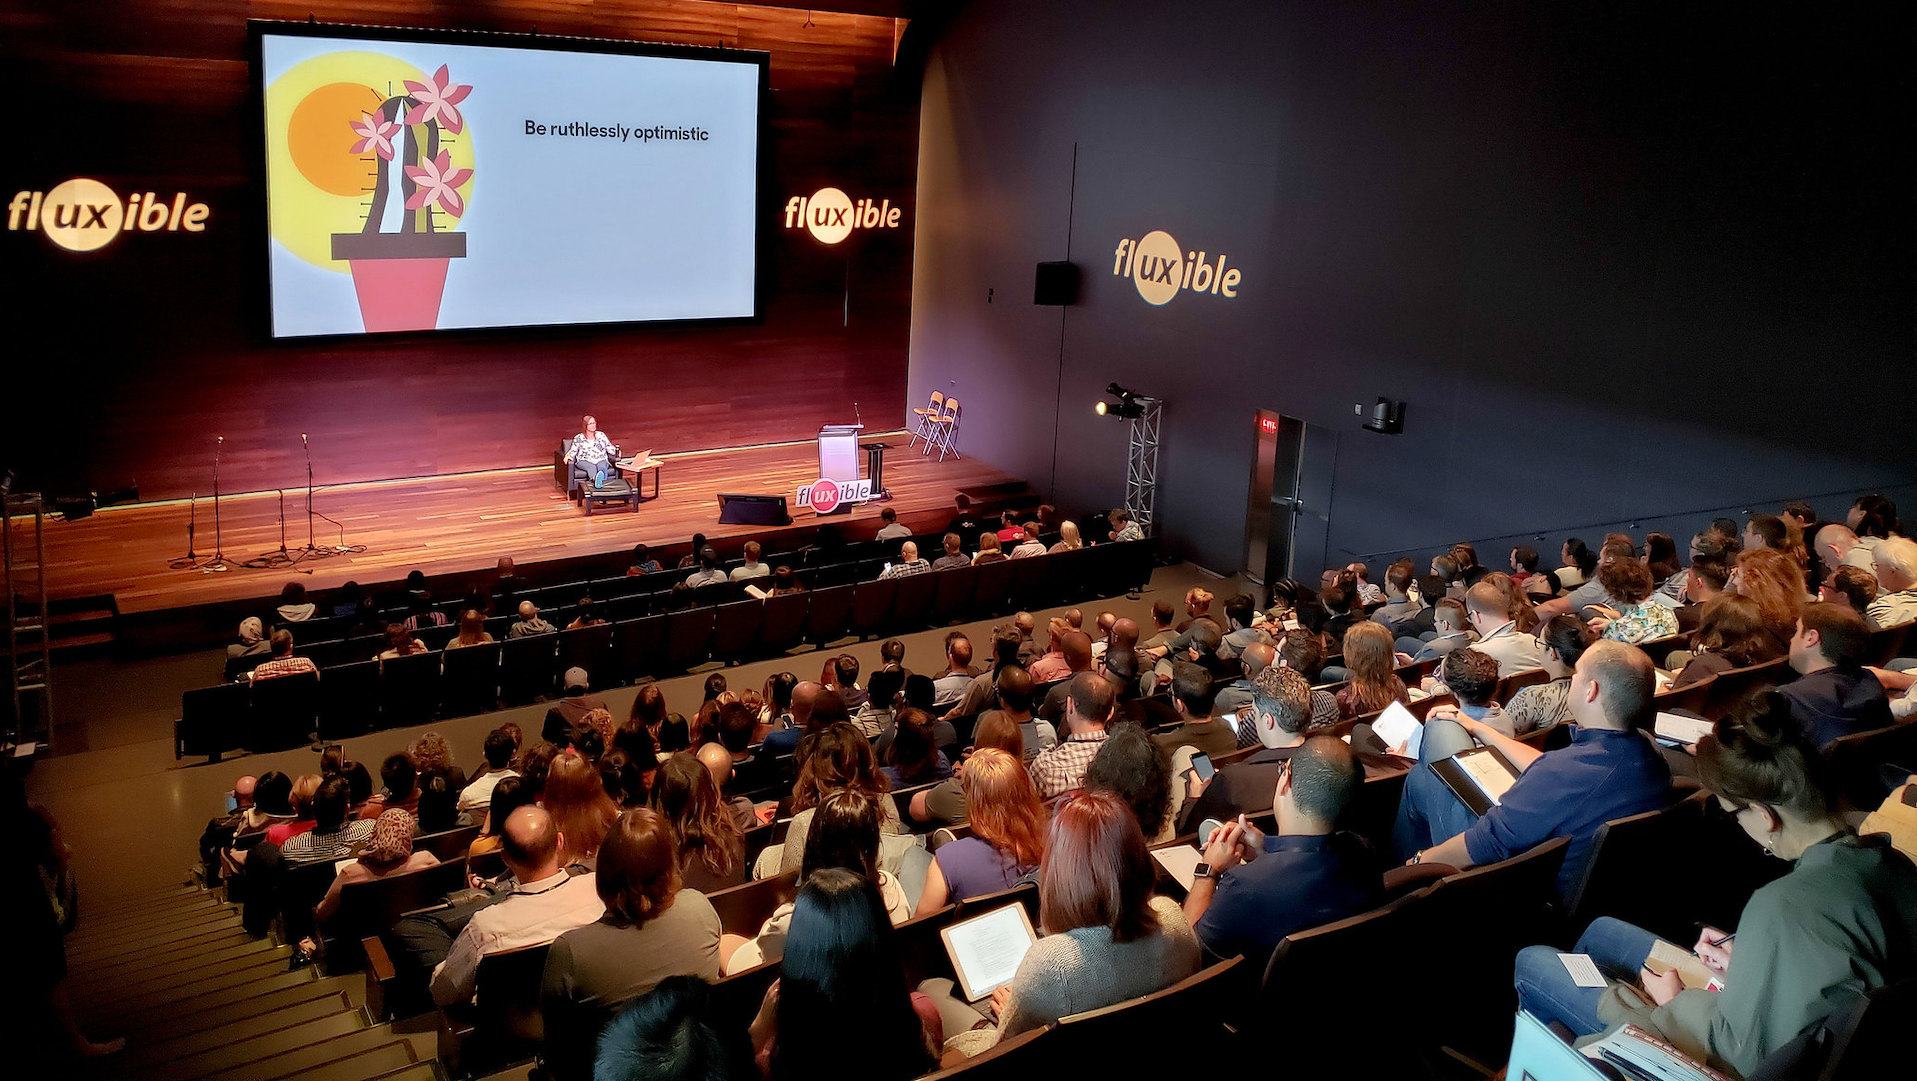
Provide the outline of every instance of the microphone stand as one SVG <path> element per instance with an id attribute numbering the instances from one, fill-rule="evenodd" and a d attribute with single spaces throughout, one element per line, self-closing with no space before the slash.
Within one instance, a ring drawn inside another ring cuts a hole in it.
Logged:
<path id="1" fill-rule="evenodd" d="M 323 548 L 316 545 L 314 527 L 314 478 L 309 439 L 306 433 L 302 433 L 302 444 L 305 455 L 307 478 L 307 499 L 308 543 L 299 552 L 296 562 L 311 558 L 322 558 L 338 554 L 338 549 Z"/>
<path id="2" fill-rule="evenodd" d="M 197 508 L 197 491 L 190 498 L 190 514 L 188 531 L 189 537 L 189 548 L 185 556 L 170 561 L 169 567 L 173 569 L 194 569 L 198 567 L 199 563 L 195 548 L 195 539 Z"/>
<path id="3" fill-rule="evenodd" d="M 216 532 L 216 551 L 212 558 L 200 569 L 204 572 L 224 572 L 232 569 L 232 563 L 223 555 L 223 538 L 220 513 L 221 491 L 219 472 L 223 436 L 216 436 L 216 447 L 214 477 L 214 501 Z"/>

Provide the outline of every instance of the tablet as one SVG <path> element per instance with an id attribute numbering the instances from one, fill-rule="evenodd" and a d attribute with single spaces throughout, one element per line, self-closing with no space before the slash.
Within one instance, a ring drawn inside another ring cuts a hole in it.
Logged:
<path id="1" fill-rule="evenodd" d="M 955 971 L 957 989 L 968 1002 L 976 1002 L 986 998 L 999 988 L 1011 982 L 1023 957 L 1036 938 L 1024 905 L 1014 902 L 979 916 L 955 923 L 942 930 L 941 938 Z"/>

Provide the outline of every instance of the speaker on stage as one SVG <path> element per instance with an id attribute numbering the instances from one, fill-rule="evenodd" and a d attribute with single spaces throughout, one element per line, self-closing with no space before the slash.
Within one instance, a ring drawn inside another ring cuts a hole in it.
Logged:
<path id="1" fill-rule="evenodd" d="M 786 496 L 781 495 L 727 493 L 719 493 L 717 497 L 720 504 L 719 524 L 791 525 Z"/>

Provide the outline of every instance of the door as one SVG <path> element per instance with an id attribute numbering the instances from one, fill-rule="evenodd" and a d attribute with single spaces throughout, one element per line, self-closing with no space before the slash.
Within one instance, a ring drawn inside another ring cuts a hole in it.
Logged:
<path id="1" fill-rule="evenodd" d="M 1255 455 L 1247 518 L 1246 568 L 1251 575 L 1262 574 L 1261 585 L 1286 577 L 1299 579 L 1315 589 L 1319 572 L 1324 569 L 1337 448 L 1336 431 L 1263 409 L 1254 418 Z"/>

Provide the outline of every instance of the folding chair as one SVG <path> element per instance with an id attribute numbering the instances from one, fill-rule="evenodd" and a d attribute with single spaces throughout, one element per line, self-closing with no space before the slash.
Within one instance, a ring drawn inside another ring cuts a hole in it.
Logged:
<path id="1" fill-rule="evenodd" d="M 930 433 L 922 455 L 929 455 L 935 447 L 939 452 L 939 460 L 943 462 L 948 452 L 955 458 L 961 457 L 955 447 L 960 418 L 960 403 L 956 397 L 948 397 L 945 402 L 945 411 L 930 422 Z"/>
<path id="2" fill-rule="evenodd" d="M 914 408 L 914 420 L 908 445 L 909 450 L 923 437 L 930 445 L 934 421 L 943 415 L 945 396 L 942 392 L 934 390 L 930 393 L 929 407 Z"/>

